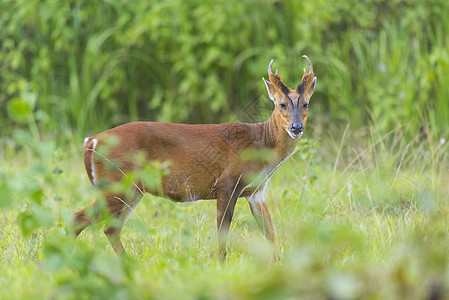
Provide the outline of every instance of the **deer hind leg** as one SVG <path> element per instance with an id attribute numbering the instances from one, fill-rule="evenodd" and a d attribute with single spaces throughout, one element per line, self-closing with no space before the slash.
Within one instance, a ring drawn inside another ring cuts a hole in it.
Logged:
<path id="1" fill-rule="evenodd" d="M 72 216 L 72 222 L 70 226 L 70 231 L 74 233 L 75 237 L 78 237 L 84 229 L 93 224 L 103 220 L 109 215 L 113 215 L 120 211 L 125 204 L 121 201 L 116 200 L 124 197 L 120 195 L 115 196 L 111 194 L 107 194 L 103 193 L 102 199 L 98 199 L 94 200 L 91 204 L 84 208 L 76 212 Z"/>
<path id="2" fill-rule="evenodd" d="M 121 242 L 121 235 L 122 229 L 138 204 L 142 197 L 142 195 L 124 198 L 123 195 L 109 195 L 108 198 L 108 209 L 110 213 L 110 218 L 104 228 L 104 232 L 112 246 L 115 252 L 120 255 L 124 253 L 124 248 Z M 127 199 L 133 199 L 130 201 Z"/>
<path id="3" fill-rule="evenodd" d="M 101 212 L 101 205 L 99 201 L 95 200 L 88 206 L 76 212 L 72 216 L 72 221 L 69 227 L 70 233 L 74 234 L 76 239 L 80 235 L 83 230 L 90 225 L 99 221 L 102 219 Z"/>
<path id="4" fill-rule="evenodd" d="M 110 216 L 104 229 L 104 232 L 117 254 L 123 253 L 124 249 L 121 240 L 121 230 L 139 202 L 142 196 L 135 195 L 132 197 L 127 197 L 123 194 L 106 194 L 103 201 L 96 200 L 86 207 L 78 211 L 73 214 L 73 220 L 69 230 L 77 237 L 87 226 L 105 219 L 105 217 Z M 134 199 L 130 201 L 127 199 Z"/>

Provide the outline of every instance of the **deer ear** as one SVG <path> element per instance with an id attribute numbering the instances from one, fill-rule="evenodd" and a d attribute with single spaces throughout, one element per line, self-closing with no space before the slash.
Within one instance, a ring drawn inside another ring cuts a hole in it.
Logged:
<path id="1" fill-rule="evenodd" d="M 267 92 L 270 99 L 274 102 L 275 102 L 273 94 L 274 94 L 275 90 L 275 89 L 272 83 L 268 81 L 263 78 L 262 78 L 264 82 L 267 89 Z"/>
<path id="2" fill-rule="evenodd" d="M 317 79 L 317 77 L 314 77 L 310 88 L 308 91 L 308 94 L 310 98 L 313 95 Z"/>

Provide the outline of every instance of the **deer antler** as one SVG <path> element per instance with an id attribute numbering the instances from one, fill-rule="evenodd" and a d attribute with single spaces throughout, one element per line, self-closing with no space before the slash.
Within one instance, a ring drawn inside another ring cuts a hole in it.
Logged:
<path id="1" fill-rule="evenodd" d="M 271 72 L 273 62 L 275 61 L 272 59 L 268 67 L 268 73 L 269 75 L 272 74 L 272 70 Z M 278 70 L 277 68 L 274 75 L 278 75 Z"/>
<path id="2" fill-rule="evenodd" d="M 297 87 L 297 90 L 299 94 L 308 93 L 310 88 L 312 92 L 309 94 L 313 93 L 314 85 L 315 87 L 316 78 L 314 75 L 313 67 L 311 62 L 309 58 L 305 55 L 301 56 L 306 59 L 308 64 L 309 71 L 308 74 L 305 68 L 303 69 L 304 73 L 302 77 L 301 82 Z"/>
<path id="3" fill-rule="evenodd" d="M 310 60 L 309 59 L 306 55 L 301 56 L 306 59 L 308 64 L 309 72 L 309 73 L 313 73 L 313 67 Z M 305 68 L 304 69 L 304 74 L 307 74 Z"/>

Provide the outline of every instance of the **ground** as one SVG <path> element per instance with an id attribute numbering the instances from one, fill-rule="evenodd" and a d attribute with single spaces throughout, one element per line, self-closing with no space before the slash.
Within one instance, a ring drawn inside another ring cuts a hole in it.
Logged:
<path id="1" fill-rule="evenodd" d="M 74 246 L 65 231 L 71 213 L 89 203 L 96 193 L 91 186 L 83 169 L 82 154 L 77 147 L 69 145 L 64 148 L 43 144 L 20 150 L 5 145 L 1 153 L 0 193 L 2 200 L 0 242 L 2 271 L 0 277 L 0 299 L 79 299 L 106 298 L 119 299 L 146 298 L 169 299 L 279 299 L 288 298 L 321 299 L 403 299 L 444 298 L 449 283 L 448 234 L 447 218 L 448 212 L 449 177 L 447 166 L 447 145 L 440 141 L 395 139 L 394 135 L 359 139 L 347 132 L 336 139 L 303 140 L 294 155 L 273 177 L 267 189 L 267 200 L 277 232 L 281 262 L 273 264 L 269 245 L 259 230 L 245 199 L 238 199 L 228 245 L 228 261 L 222 265 L 217 259 L 216 208 L 215 201 L 199 201 L 182 205 L 146 194 L 124 229 L 122 239 L 128 254 L 120 258 L 116 257 L 99 225 L 91 227 L 82 234 Z"/>

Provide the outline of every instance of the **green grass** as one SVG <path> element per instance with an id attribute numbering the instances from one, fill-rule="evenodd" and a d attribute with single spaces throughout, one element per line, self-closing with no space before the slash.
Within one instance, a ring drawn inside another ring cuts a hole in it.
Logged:
<path id="1" fill-rule="evenodd" d="M 110 299 L 172 298 L 276 299 L 289 298 L 320 299 L 442 299 L 449 293 L 448 226 L 449 180 L 447 142 L 440 143 L 440 138 L 448 139 L 449 109 L 448 2 L 443 0 L 379 1 L 184 1 L 174 0 L 157 3 L 146 1 L 18 1 L 0 0 L 0 63 L 3 67 L 0 76 L 0 185 L 0 264 L 0 299 Z M 305 63 L 300 57 L 304 53 L 312 59 L 318 82 L 308 121 L 320 126 L 306 136 L 315 138 L 314 143 L 303 143 L 298 153 L 274 175 L 267 191 L 268 204 L 278 233 L 278 246 L 283 260 L 278 264 L 271 263 L 268 244 L 260 233 L 244 199 L 239 200 L 231 230 L 227 264 L 216 262 L 215 201 L 178 204 L 146 195 L 123 231 L 123 241 L 129 255 L 117 260 L 99 225 L 88 229 L 73 246 L 64 233 L 71 214 L 89 203 L 96 196 L 82 168 L 81 137 L 133 119 L 197 123 L 235 120 L 260 121 L 272 110 L 261 79 L 271 58 L 287 83 L 294 87 Z M 339 128 L 349 122 L 351 127 Z"/>
<path id="2" fill-rule="evenodd" d="M 220 265 L 216 256 L 215 201 L 201 201 L 188 204 L 177 204 L 164 199 L 146 195 L 123 231 L 123 241 L 128 254 L 120 259 L 115 256 L 99 225 L 93 226 L 82 234 L 71 252 L 72 242 L 65 236 L 65 227 L 72 212 L 87 205 L 96 194 L 84 173 L 81 151 L 70 145 L 60 150 L 51 145 L 44 151 L 46 143 L 17 151 L 6 143 L 1 152 L 1 195 L 14 195 L 14 203 L 1 212 L 0 248 L 1 252 L 0 299 L 101 299 L 105 298 L 120 299 L 147 298 L 168 299 L 276 299 L 291 298 L 318 299 L 423 299 L 432 295 L 447 295 L 449 280 L 447 249 L 449 245 L 447 219 L 448 213 L 449 175 L 447 171 L 447 144 L 438 141 L 401 139 L 399 129 L 389 135 L 377 136 L 372 130 L 362 131 L 341 130 L 339 135 L 323 135 L 319 142 L 303 143 L 292 159 L 275 174 L 267 191 L 268 204 L 278 233 L 278 244 L 282 260 L 277 264 L 272 263 L 269 247 L 259 230 L 244 199 L 238 200 L 228 245 L 228 261 Z M 3 197 L 2 206 L 9 206 Z"/>
<path id="3" fill-rule="evenodd" d="M 38 128 L 44 132 L 72 132 L 81 137 L 133 120 L 147 120 L 167 122 L 208 123 L 231 121 L 237 118 L 243 121 L 262 121 L 271 108 L 261 76 L 265 76 L 271 58 L 288 86 L 295 88 L 307 63 L 301 57 L 304 53 L 311 59 L 318 81 L 312 103 L 314 113 L 327 116 L 320 121 L 327 126 L 349 122 L 356 127 L 372 124 L 385 132 L 398 125 L 406 123 L 415 132 L 422 128 L 435 136 L 448 132 L 449 116 L 449 56 L 448 52 L 449 2 L 444 0 L 366 1 L 286 0 L 282 1 L 264 0 L 193 1 L 171 0 L 151 2 L 142 0 L 127 2 L 117 0 L 99 1 L 58 1 L 0 0 L 0 49 L 0 92 L 0 109 L 1 131 L 10 136 L 18 126 L 26 127 L 26 119 L 32 116 Z M 54 138 L 66 143 L 67 134 L 59 134 Z"/>

